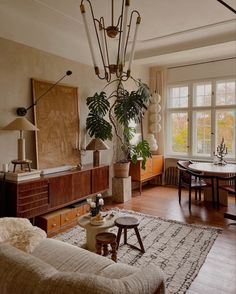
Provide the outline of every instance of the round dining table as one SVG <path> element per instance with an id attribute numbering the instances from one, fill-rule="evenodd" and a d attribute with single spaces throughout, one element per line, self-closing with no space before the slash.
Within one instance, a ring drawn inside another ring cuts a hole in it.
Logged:
<path id="1" fill-rule="evenodd" d="M 213 176 L 222 176 L 220 177 L 228 176 L 234 174 L 236 174 L 236 164 L 217 165 L 217 164 L 202 162 L 197 162 L 189 165 L 189 169 L 194 171 L 201 172 L 204 174 Z M 219 200 L 220 204 L 227 206 L 228 204 L 228 194 L 225 190 L 220 190 L 219 196 Z M 211 201 L 212 197 L 210 193 L 210 189 L 206 188 L 204 191 L 204 200 L 207 201 Z M 215 192 L 216 190 L 216 182 L 215 184 Z"/>

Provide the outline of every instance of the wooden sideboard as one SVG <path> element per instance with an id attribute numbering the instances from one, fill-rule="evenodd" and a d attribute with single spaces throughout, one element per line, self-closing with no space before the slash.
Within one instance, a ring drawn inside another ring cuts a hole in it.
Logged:
<path id="1" fill-rule="evenodd" d="M 142 183 L 146 181 L 150 180 L 163 173 L 164 162 L 164 158 L 163 155 L 152 155 L 152 157 L 147 159 L 146 163 L 146 167 L 144 171 L 141 166 L 141 161 L 139 161 L 135 164 L 131 163 L 130 166 L 130 175 L 133 182 L 139 182 L 139 186 L 140 194 L 142 193 Z"/>
<path id="2" fill-rule="evenodd" d="M 19 182 L 15 182 L 6 180 L 1 183 L 2 189 L 1 188 L 2 193 L 1 198 L 4 198 L 4 216 L 10 216 L 32 218 L 67 206 L 77 202 L 86 198 L 90 195 L 107 191 L 109 188 L 109 166 L 101 166 L 95 167 L 88 165 L 81 170 L 74 170 L 52 174 L 36 179 L 28 180 Z"/>

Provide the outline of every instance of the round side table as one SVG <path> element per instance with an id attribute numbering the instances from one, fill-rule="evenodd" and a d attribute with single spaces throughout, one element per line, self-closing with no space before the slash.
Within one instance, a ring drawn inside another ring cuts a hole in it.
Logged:
<path id="1" fill-rule="evenodd" d="M 108 232 L 111 227 L 115 226 L 115 222 L 116 216 L 111 216 L 109 215 L 104 218 L 104 223 L 100 225 L 92 225 L 90 222 L 90 214 L 85 214 L 78 218 L 78 225 L 86 229 L 86 242 L 85 246 L 88 250 L 96 252 L 96 235 L 100 233 L 107 232 Z"/>

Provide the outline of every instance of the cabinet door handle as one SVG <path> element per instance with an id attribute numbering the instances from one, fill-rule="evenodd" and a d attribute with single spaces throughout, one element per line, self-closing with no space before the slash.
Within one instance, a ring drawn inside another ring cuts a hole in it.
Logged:
<path id="1" fill-rule="evenodd" d="M 68 221 L 69 219 L 70 218 L 65 218 L 65 221 Z"/>
<path id="2" fill-rule="evenodd" d="M 52 224 L 53 227 L 57 226 L 56 225 L 56 223 Z"/>

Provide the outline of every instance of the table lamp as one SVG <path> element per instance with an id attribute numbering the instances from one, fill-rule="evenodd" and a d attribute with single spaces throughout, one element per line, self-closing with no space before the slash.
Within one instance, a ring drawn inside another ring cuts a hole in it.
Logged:
<path id="1" fill-rule="evenodd" d="M 87 145 L 86 150 L 93 150 L 93 166 L 99 166 L 100 162 L 100 150 L 108 150 L 109 148 L 102 140 L 98 138 L 93 138 L 90 143 Z"/>
<path id="2" fill-rule="evenodd" d="M 20 131 L 20 138 L 18 138 L 18 158 L 19 159 L 15 160 L 23 163 L 27 161 L 25 157 L 25 140 L 23 137 L 23 131 L 36 131 L 39 129 L 24 117 L 18 117 L 10 123 L 1 129 L 4 130 L 15 130 Z"/>

